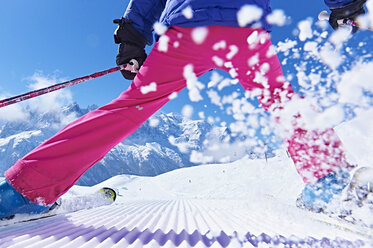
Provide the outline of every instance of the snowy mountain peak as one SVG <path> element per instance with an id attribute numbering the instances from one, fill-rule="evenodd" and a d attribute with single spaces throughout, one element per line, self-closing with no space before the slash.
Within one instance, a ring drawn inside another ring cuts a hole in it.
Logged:
<path id="1" fill-rule="evenodd" d="M 223 155 L 216 156 L 212 154 L 221 149 L 225 149 L 225 153 L 232 153 L 225 147 L 215 147 L 213 152 L 207 151 L 208 161 L 201 154 L 223 140 L 227 140 L 230 131 L 225 127 L 216 127 L 203 120 L 190 120 L 174 113 L 165 114 L 161 113 L 152 117 L 127 139 L 112 149 L 105 158 L 90 169 L 80 180 L 77 184 L 86 185 L 92 185 L 118 174 L 129 174 L 145 176 L 153 176 L 179 168 L 193 166 L 205 162 L 218 162 Z M 0 128 L 0 173 L 2 174 L 19 159 L 45 140 L 52 136 L 64 126 L 72 121 L 97 107 L 93 105 L 84 109 L 75 103 L 56 111 L 39 112 L 28 109 L 29 121 L 6 122 Z M 242 156 L 245 152 L 240 151 L 238 155 Z M 230 160 L 238 158 L 230 155 Z"/>

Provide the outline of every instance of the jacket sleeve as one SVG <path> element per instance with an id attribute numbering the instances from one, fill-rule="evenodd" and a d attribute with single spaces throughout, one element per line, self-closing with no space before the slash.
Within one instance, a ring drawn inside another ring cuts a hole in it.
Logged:
<path id="1" fill-rule="evenodd" d="M 146 38 L 149 45 L 153 43 L 153 33 L 152 35 L 153 28 L 153 24 L 158 21 L 165 6 L 167 0 L 131 0 L 124 15 L 125 20 L 132 20 L 132 26 L 142 34 Z"/>
<path id="2" fill-rule="evenodd" d="M 331 9 L 333 8 L 337 8 L 342 7 L 348 4 L 353 2 L 355 0 L 324 0 L 325 4 Z"/>

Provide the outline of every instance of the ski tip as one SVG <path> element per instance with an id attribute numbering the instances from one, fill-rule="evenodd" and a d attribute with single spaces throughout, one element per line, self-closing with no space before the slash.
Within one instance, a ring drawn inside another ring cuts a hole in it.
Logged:
<path id="1" fill-rule="evenodd" d="M 116 197 L 117 195 L 115 190 L 111 188 L 107 187 L 104 187 L 99 190 L 104 196 L 106 200 L 114 202 L 116 199 Z"/>

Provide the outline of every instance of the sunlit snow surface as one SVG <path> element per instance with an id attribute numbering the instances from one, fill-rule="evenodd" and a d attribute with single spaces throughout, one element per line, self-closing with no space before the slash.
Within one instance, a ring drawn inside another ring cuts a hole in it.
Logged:
<path id="1" fill-rule="evenodd" d="M 65 197 L 73 197 L 77 195 L 86 195 L 103 186 L 114 187 L 119 193 L 117 201 L 112 205 L 64 214 L 63 207 L 57 211 L 58 215 L 35 221 L 11 224 L 21 219 L 25 216 L 18 216 L 13 220 L 0 223 L 11 225 L 0 227 L 0 247 L 157 247 L 161 246 L 170 247 L 178 246 L 183 247 L 312 247 L 370 247 L 373 243 L 373 233 L 371 229 L 357 227 L 343 222 L 340 227 L 322 222 L 318 219 L 328 219 L 319 215 L 295 208 L 295 200 L 303 185 L 295 171 L 286 153 L 279 152 L 276 157 L 268 160 L 252 160 L 245 158 L 230 164 L 201 166 L 176 170 L 156 177 L 117 176 L 93 187 L 74 186 Z M 70 206 L 69 210 L 82 208 L 78 205 Z M 331 218 L 327 220 L 331 223 L 340 223 Z"/>
<path id="2" fill-rule="evenodd" d="M 371 247 L 373 243 L 373 230 L 356 226 L 296 208 L 295 201 L 303 186 L 303 182 L 299 178 L 290 159 L 284 150 L 279 150 L 274 158 L 266 160 L 244 158 L 235 162 L 226 164 L 205 165 L 177 170 L 154 177 L 140 177 L 124 175 L 114 177 L 94 187 L 75 186 L 64 196 L 67 200 L 80 195 L 86 196 L 103 186 L 115 188 L 118 192 L 118 200 L 112 205 L 88 209 L 92 203 L 77 203 L 57 209 L 56 216 L 29 222 L 15 223 L 30 217 L 18 215 L 12 220 L 0 222 L 0 247 L 161 247 L 300 247 Z M 365 124 L 369 121 L 370 112 L 364 112 L 352 121 L 339 126 L 337 130 L 344 142 L 350 157 L 362 165 L 369 166 L 372 159 L 368 148 L 373 139 L 370 125 Z M 80 211 L 65 213 L 77 209 L 84 209 Z"/>
<path id="3" fill-rule="evenodd" d="M 62 207 L 55 211 L 57 215 L 35 221 L 18 223 L 28 217 L 19 215 L 12 220 L 0 222 L 0 247 L 175 247 L 333 247 L 373 247 L 372 229 L 343 222 L 296 208 L 294 202 L 304 186 L 290 159 L 283 150 L 279 150 L 274 158 L 266 160 L 251 160 L 245 157 L 232 163 L 204 165 L 190 168 L 179 169 L 156 177 L 116 176 L 94 187 L 74 186 L 64 197 L 69 198 L 88 194 L 103 186 L 115 188 L 118 192 L 118 200 L 112 205 L 88 209 L 80 203 Z M 344 143 L 349 159 L 358 165 L 372 167 L 373 155 L 371 151 L 373 139 L 372 124 L 373 66 L 372 57 L 365 41 L 361 41 L 357 46 L 350 47 L 351 37 L 345 29 L 331 34 L 327 32 L 327 23 L 305 19 L 298 24 L 297 36 L 275 45 L 285 69 L 290 65 L 294 66 L 289 74 L 285 71 L 285 78 L 295 84 L 297 89 L 305 98 L 296 104 L 287 106 L 287 113 L 300 112 L 307 122 L 306 128 L 326 128 L 339 125 L 336 129 Z M 254 137 L 253 143 L 258 142 L 256 130 L 259 126 L 266 127 L 261 130 L 261 136 L 271 136 L 274 121 L 252 104 L 253 92 L 242 94 L 221 90 L 238 83 L 212 73 L 211 81 L 206 85 L 201 84 L 195 76 L 192 65 L 184 67 L 184 76 L 188 83 L 189 97 L 192 103 L 184 106 L 183 113 L 187 118 L 192 115 L 194 102 L 202 101 L 206 94 L 203 90 L 207 87 L 207 95 L 212 105 L 217 105 L 235 120 L 231 123 L 226 123 L 200 112 L 199 117 L 209 119 L 213 123 L 229 127 L 231 131 Z M 242 25 L 258 20 L 262 13 L 251 6 L 245 6 L 237 17 Z M 193 40 L 199 44 L 209 37 L 205 28 L 197 28 L 193 34 Z M 274 24 L 283 25 L 287 22 L 283 12 L 274 12 L 269 21 Z M 205 163 L 210 155 L 193 153 L 194 162 Z M 167 52 L 167 37 L 163 37 L 161 50 Z M 153 86 L 141 89 L 144 94 L 157 89 Z M 191 9 L 186 9 L 183 13 L 187 18 L 191 17 Z M 158 26 L 154 29 L 161 35 L 164 31 L 164 27 Z M 371 219 L 372 212 L 366 212 L 365 219 Z M 231 47 L 232 56 L 240 52 Z M 175 137 L 170 137 L 170 142 L 175 142 Z M 255 56 L 248 63 L 255 63 Z M 17 120 L 25 116 L 18 114 Z M 223 41 L 217 47 L 225 46 Z M 287 125 L 286 118 L 282 125 Z M 338 124 L 353 119 L 347 123 Z M 248 44 L 252 37 L 248 37 Z"/>

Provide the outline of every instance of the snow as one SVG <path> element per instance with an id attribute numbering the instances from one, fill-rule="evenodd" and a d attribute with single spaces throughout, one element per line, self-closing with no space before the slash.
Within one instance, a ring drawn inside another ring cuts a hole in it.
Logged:
<path id="1" fill-rule="evenodd" d="M 275 9 L 277 10 L 273 10 L 271 14 L 266 17 L 268 23 L 273 24 L 278 26 L 282 26 L 286 24 L 286 20 L 287 18 L 283 10 L 279 9 Z"/>
<path id="2" fill-rule="evenodd" d="M 0 247 L 64 247 L 121 247 L 125 246 L 138 247 L 226 247 L 251 247 L 254 243 L 262 247 L 287 247 L 280 244 L 274 245 L 280 234 L 283 238 L 282 242 L 302 242 L 313 239 L 315 247 L 319 247 L 321 240 L 329 239 L 335 243 L 348 242 L 348 247 L 369 247 L 372 241 L 368 237 L 373 234 L 365 229 L 361 229 L 299 209 L 293 206 L 303 184 L 295 170 L 290 159 L 284 151 L 279 150 L 275 157 L 267 160 L 243 158 L 232 163 L 203 165 L 196 167 L 176 170 L 154 177 L 146 177 L 118 175 L 92 187 L 73 186 L 64 197 L 66 200 L 83 198 L 103 187 L 111 187 L 117 191 L 118 197 L 115 203 L 108 206 L 94 207 L 94 202 L 76 200 L 56 210 L 57 216 L 30 222 L 14 224 L 0 228 Z M 10 223 L 22 220 L 26 216 L 17 216 Z M 267 237 L 267 239 L 252 239 L 248 237 Z M 266 244 L 263 240 L 271 240 L 272 245 Z M 369 213 L 362 210 L 363 215 Z M 344 225 L 342 228 L 335 225 Z"/>
<path id="3" fill-rule="evenodd" d="M 208 28 L 204 27 L 196 27 L 198 28 L 194 28 L 192 32 L 192 37 L 193 41 L 197 44 L 202 44 L 207 37 L 208 35 Z"/>
<path id="4" fill-rule="evenodd" d="M 263 11 L 262 9 L 255 5 L 244 5 L 237 13 L 237 18 L 239 26 L 244 27 L 247 25 L 259 20 L 262 17 Z"/>
<path id="5" fill-rule="evenodd" d="M 345 42 L 352 37 L 350 30 L 342 28 L 341 28 L 336 31 L 332 33 L 329 39 L 330 42 L 338 49 L 339 49 L 343 46 L 344 42 Z"/>
<path id="6" fill-rule="evenodd" d="M 192 106 L 190 105 L 184 105 L 184 108 L 183 106 L 181 113 L 182 111 L 182 114 L 185 118 L 190 119 L 193 113 L 193 111 L 194 111 Z"/>
<path id="7" fill-rule="evenodd" d="M 285 41 L 281 41 L 277 44 L 276 49 L 276 50 L 278 53 L 282 53 L 286 56 L 289 56 L 290 53 L 295 54 L 297 54 L 297 52 L 295 49 L 295 48 L 298 43 L 297 41 L 293 40 L 286 39 Z M 286 65 L 287 63 L 287 58 L 282 61 L 282 65 Z M 291 79 L 287 79 L 290 81 L 291 81 Z"/>
<path id="8" fill-rule="evenodd" d="M 80 185 L 94 185 L 115 175 L 124 173 L 148 176 L 154 176 L 177 168 L 196 165 L 190 161 L 191 150 L 201 150 L 205 149 L 203 143 L 208 135 L 208 133 L 213 131 L 213 127 L 207 120 L 203 121 L 198 121 L 187 119 L 179 114 L 164 114 L 160 113 L 155 115 L 148 121 L 141 126 L 137 132 L 136 132 L 109 152 L 105 158 L 85 173 L 78 183 Z M 71 115 L 80 116 L 86 113 L 88 109 L 82 109 L 77 105 L 71 105 L 59 113 L 50 113 L 38 114 L 34 112 L 28 112 L 31 117 L 27 122 L 10 122 L 0 127 L 0 171 L 2 173 L 23 156 L 35 147 L 58 131 L 57 127 L 61 121 L 60 118 Z M 171 144 L 169 140 L 170 133 L 177 137 L 176 142 Z M 179 148 L 182 144 L 186 144 L 186 153 L 180 153 Z M 155 149 L 155 146 L 146 146 L 150 143 L 156 143 L 160 145 L 161 150 Z M 221 137 L 227 135 L 222 133 L 219 134 L 214 132 L 217 137 Z M 144 153 L 151 154 L 147 157 L 143 156 Z M 94 106 L 89 109 L 98 108 Z"/>
<path id="9" fill-rule="evenodd" d="M 167 30 L 168 29 L 167 26 L 166 26 L 163 24 L 159 22 L 156 22 L 153 26 L 155 33 L 160 36 L 164 34 Z"/>
<path id="10" fill-rule="evenodd" d="M 170 38 L 166 35 L 162 35 L 159 39 L 159 41 L 158 50 L 162 52 L 167 52 L 168 50 L 168 45 Z"/>
<path id="11" fill-rule="evenodd" d="M 320 55 L 321 60 L 332 69 L 334 70 L 340 66 L 343 61 L 342 57 L 341 57 L 339 52 L 334 49 L 334 48 L 327 44 L 321 48 Z"/>
<path id="12" fill-rule="evenodd" d="M 143 94 L 147 94 L 151 92 L 156 92 L 157 88 L 157 84 L 154 82 L 150 83 L 150 84 L 146 86 L 142 86 L 140 89 L 141 93 Z"/>
<path id="13" fill-rule="evenodd" d="M 169 99 L 171 100 L 177 98 L 178 94 L 177 92 L 174 92 L 170 94 Z"/>
<path id="14" fill-rule="evenodd" d="M 191 63 L 184 67 L 183 76 L 187 83 L 188 95 L 191 103 L 181 107 L 183 118 L 172 114 L 153 117 L 136 133 L 109 153 L 89 178 L 109 179 L 93 187 L 75 186 L 62 198 L 67 200 L 90 194 L 102 186 L 115 188 L 119 194 L 116 204 L 89 209 L 90 201 L 77 201 L 56 211 L 57 216 L 33 222 L 11 224 L 28 217 L 18 216 L 12 221 L 0 223 L 13 225 L 0 228 L 0 247 L 29 247 L 33 246 L 54 247 L 122 247 L 126 246 L 143 247 L 173 246 L 230 247 L 252 246 L 269 247 L 282 236 L 285 241 L 300 242 L 312 238 L 326 242 L 349 242 L 346 247 L 373 247 L 373 230 L 295 208 L 295 202 L 304 185 L 294 167 L 293 163 L 282 147 L 270 158 L 265 142 L 257 138 L 257 134 L 271 136 L 273 130 L 283 132 L 274 128 L 273 120 L 250 101 L 259 93 L 254 91 L 243 93 L 224 91 L 239 81 L 213 72 L 207 87 L 198 80 Z M 326 21 L 314 23 L 311 18 L 300 21 L 294 39 L 285 40 L 270 48 L 267 55 L 272 56 L 275 50 L 286 57 L 281 61 L 283 65 L 293 65 L 295 74 L 286 75 L 287 79 L 298 83 L 300 93 L 305 96 L 284 104 L 285 109 L 280 112 L 283 130 L 291 127 L 292 116 L 300 112 L 305 120 L 304 127 L 311 129 L 334 127 L 343 142 L 349 161 L 355 164 L 372 168 L 373 155 L 372 104 L 372 64 L 369 53 L 356 59 L 356 49 L 366 49 L 366 41 L 360 42 L 356 48 L 348 46 L 352 38 L 346 30 L 328 33 Z M 64 99 L 53 95 L 34 105 L 46 107 L 35 110 L 39 115 L 19 109 L 16 114 L 1 112 L 0 118 L 19 121 L 29 117 L 38 124 L 11 123 L 0 129 L 0 153 L 5 154 L 1 159 L 1 164 L 12 164 L 15 160 L 53 132 L 58 126 L 79 116 L 81 111 L 72 111 L 51 117 L 50 108 L 72 100 L 69 92 Z M 240 53 L 237 46 L 222 40 L 213 45 L 213 50 L 230 49 L 224 58 L 215 56 L 211 59 L 217 66 L 230 68 L 229 75 L 234 78 L 238 73 L 231 62 L 224 63 Z M 240 26 L 256 23 L 262 18 L 262 11 L 253 5 L 246 5 L 238 12 L 237 19 Z M 203 102 L 205 94 L 211 103 L 227 113 L 234 120 L 230 123 L 196 109 L 193 104 Z M 169 38 L 164 34 L 168 28 L 156 22 L 154 29 L 160 37 L 158 49 L 167 53 Z M 363 219 L 368 226 L 373 224 L 372 210 L 367 207 L 358 208 L 350 208 L 356 217 Z M 266 18 L 269 23 L 281 26 L 286 24 L 287 19 L 283 11 L 276 10 Z M 268 87 L 266 74 L 271 68 L 265 62 L 255 74 L 255 81 Z M 208 37 L 208 28 L 194 28 L 192 35 L 194 42 L 201 45 Z M 248 49 L 254 48 L 266 38 L 255 31 L 247 38 Z M 141 88 L 143 95 L 156 91 L 156 82 Z M 33 79 L 38 87 L 47 80 L 44 76 L 34 75 Z M 182 13 L 186 19 L 194 17 L 192 7 L 187 7 Z M 246 62 L 250 66 L 258 65 L 259 57 L 257 53 Z M 194 112 L 207 122 L 191 121 Z M 363 19 L 367 26 L 373 22 L 371 14 Z M 372 181 L 372 175 L 365 174 L 361 181 Z M 331 207 L 340 207 L 337 197 Z M 315 247 L 323 246 L 322 241 L 315 241 Z M 373 0 L 368 0 L 367 7 L 372 9 Z M 175 91 L 168 98 L 173 99 L 178 96 Z M 237 134 L 249 136 L 244 141 Z M 83 177 L 87 185 L 93 182 Z M 271 244 L 264 243 L 266 239 L 271 240 Z M 281 242 L 278 246 L 289 247 Z M 139 176 L 125 174 L 132 172 Z"/>
<path id="15" fill-rule="evenodd" d="M 256 54 L 250 58 L 248 62 L 249 66 L 253 66 L 257 64 L 259 61 L 259 54 Z"/>
<path id="16" fill-rule="evenodd" d="M 356 163 L 363 166 L 373 167 L 372 160 L 373 162 L 373 155 L 371 151 L 371 147 L 373 147 L 373 126 L 370 124 L 372 123 L 373 109 L 367 110 L 361 110 L 357 111 L 357 117 L 349 122 L 347 123 L 343 123 L 336 128 L 336 130 L 344 145 L 349 152 L 348 154 L 351 160 Z"/>
<path id="17" fill-rule="evenodd" d="M 149 126 L 152 127 L 157 127 L 158 126 L 160 122 L 158 118 L 153 118 L 155 117 L 149 119 Z"/>
<path id="18" fill-rule="evenodd" d="M 229 52 L 226 56 L 226 57 L 228 60 L 232 60 L 232 59 L 239 51 L 238 47 L 235 45 L 230 45 L 229 48 Z"/>
<path id="19" fill-rule="evenodd" d="M 56 216 L 25 223 L 14 223 L 28 218 L 24 215 L 20 215 L 9 221 L 0 223 L 0 247 L 64 247 L 119 247 L 123 246 L 140 247 L 172 247 L 176 246 L 195 247 L 239 247 L 257 244 L 261 247 L 273 247 L 263 242 L 268 239 L 275 243 L 280 234 L 284 241 L 301 242 L 312 239 L 316 248 L 322 240 L 328 240 L 335 243 L 348 242 L 346 247 L 369 247 L 373 245 L 372 230 L 343 223 L 320 214 L 316 214 L 296 208 L 295 201 L 304 185 L 285 150 L 278 150 L 273 158 L 265 159 L 252 159 L 246 156 L 233 162 L 203 165 L 195 167 L 178 169 L 153 177 L 118 175 L 92 187 L 74 186 L 62 198 L 69 203 L 53 212 Z M 359 163 L 373 167 L 370 163 L 372 155 L 367 147 L 372 147 L 373 134 L 370 123 L 372 114 L 370 110 L 360 113 L 355 119 L 336 128 L 345 144 L 350 156 L 356 158 Z M 111 187 L 117 191 L 118 197 L 114 205 L 95 207 L 95 202 L 84 198 L 102 187 Z M 356 215 L 370 221 L 371 211 L 366 208 L 356 209 Z M 203 157 L 196 160 L 207 160 L 217 154 L 200 153 Z M 252 239 L 248 237 L 265 237 L 260 235 L 266 235 L 267 239 Z M 162 149 L 158 144 L 154 149 Z M 79 197 L 87 200 L 78 201 Z M 218 153 L 225 149 L 217 149 Z"/>
<path id="20" fill-rule="evenodd" d="M 310 41 L 306 42 L 304 46 L 304 50 L 307 51 L 315 53 L 317 52 L 317 49 L 318 43 L 313 41 Z"/>
<path id="21" fill-rule="evenodd" d="M 294 202 L 303 185 L 301 180 L 294 169 L 291 165 L 291 161 L 284 152 L 279 151 L 278 156 L 267 161 L 259 159 L 252 160 L 247 157 L 231 163 L 223 164 L 211 164 L 188 168 L 184 168 L 165 173 L 155 177 L 129 177 L 133 179 L 128 181 L 128 176 L 124 175 L 114 177 L 93 187 L 98 188 L 106 185 L 120 189 L 126 187 L 122 197 L 129 199 L 161 199 L 165 200 L 174 199 L 249 199 L 259 199 L 265 195 L 272 195 L 283 202 Z M 77 189 L 85 188 L 81 186 L 76 186 Z M 72 192 L 76 192 L 73 186 Z M 292 186 L 288 187 L 290 181 Z M 281 174 L 281 179 L 277 176 Z M 137 189 L 141 187 L 141 192 Z M 129 183 L 122 184 L 127 181 Z"/>
<path id="22" fill-rule="evenodd" d="M 21 143 L 24 140 L 30 139 L 33 136 L 37 136 L 41 135 L 41 131 L 40 130 L 37 130 L 33 131 L 28 131 L 24 132 L 4 138 L 0 138 L 0 146 L 4 146 L 10 144 L 8 143 L 12 143 L 13 144 L 12 149 L 16 149 L 17 145 Z"/>
<path id="23" fill-rule="evenodd" d="M 225 49 L 227 45 L 225 40 L 222 40 L 218 42 L 213 45 L 213 50 Z"/>
<path id="24" fill-rule="evenodd" d="M 364 97 L 364 91 L 373 92 L 373 88 L 372 84 L 366 82 L 368 80 L 373 78 L 373 70 L 370 68 L 373 68 L 373 62 L 366 63 L 359 63 L 352 67 L 351 70 L 347 71 L 341 75 L 341 80 L 337 88 L 338 92 L 340 96 L 340 102 L 345 103 L 349 103 L 358 105 Z"/>
<path id="25" fill-rule="evenodd" d="M 193 18 L 193 8 L 192 10 L 191 6 L 190 6 L 186 7 L 186 8 L 182 10 L 182 14 L 186 17 L 185 18 L 189 19 Z"/>
<path id="26" fill-rule="evenodd" d="M 257 43 L 258 37 L 258 31 L 255 30 L 255 31 L 250 34 L 247 39 L 248 44 L 251 45 L 253 45 L 256 41 Z"/>
<path id="27" fill-rule="evenodd" d="M 212 59 L 215 64 L 219 67 L 222 67 L 224 64 L 224 60 L 221 58 L 217 56 L 213 56 Z"/>
<path id="28" fill-rule="evenodd" d="M 218 106 L 222 106 L 221 99 L 219 95 L 216 91 L 212 90 L 209 90 L 207 93 L 208 97 L 211 99 L 211 103 L 216 105 Z"/>
<path id="29" fill-rule="evenodd" d="M 184 67 L 183 75 L 186 80 L 187 86 L 188 91 L 189 89 L 189 97 L 192 102 L 197 102 L 202 100 L 203 98 L 201 95 L 200 91 L 206 87 L 200 82 L 199 82 L 197 77 L 193 70 L 194 70 L 193 65 L 191 64 L 189 64 Z"/>
<path id="30" fill-rule="evenodd" d="M 307 19 L 298 23 L 298 27 L 300 31 L 299 34 L 299 39 L 300 41 L 304 41 L 313 37 L 312 26 L 312 19 Z"/>

